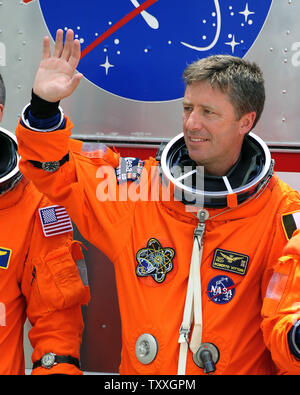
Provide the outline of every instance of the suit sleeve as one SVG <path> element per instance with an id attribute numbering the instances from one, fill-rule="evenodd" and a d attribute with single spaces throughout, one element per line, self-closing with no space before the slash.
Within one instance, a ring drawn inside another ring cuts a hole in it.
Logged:
<path id="1" fill-rule="evenodd" d="M 64 129 L 47 132 L 41 132 L 29 129 L 20 123 L 16 130 L 18 141 L 18 149 L 21 156 L 20 165 L 21 172 L 34 183 L 38 190 L 47 196 L 52 201 L 65 207 L 83 237 L 100 249 L 113 261 L 120 254 L 126 243 L 129 234 L 128 230 L 133 226 L 133 213 L 135 206 L 135 202 L 126 198 L 127 185 L 119 185 L 116 176 L 116 169 L 119 165 L 120 155 L 109 148 L 104 146 L 97 151 L 93 152 L 82 151 L 78 144 L 75 148 L 70 136 L 73 125 L 67 117 Z M 58 170 L 51 173 L 34 166 L 31 161 L 47 162 L 60 160 L 69 152 L 69 159 Z M 120 234 L 125 235 L 120 240 Z"/>
<path id="2" fill-rule="evenodd" d="M 89 290 L 83 264 L 83 257 L 80 244 L 72 240 L 72 232 L 65 233 L 48 237 L 44 236 L 38 213 L 35 220 L 30 246 L 25 265 L 21 287 L 27 303 L 27 315 L 32 327 L 29 333 L 29 338 L 33 348 L 32 358 L 33 362 L 40 360 L 43 355 L 50 352 L 64 356 L 71 356 L 80 360 L 80 348 L 83 329 L 81 306 L 89 302 Z M 82 374 L 81 370 L 73 364 L 60 363 L 49 369 L 38 367 L 32 370 L 32 374 Z"/>
<path id="3" fill-rule="evenodd" d="M 270 350 L 274 361 L 279 369 L 279 374 L 300 374 L 300 359 L 298 359 L 289 344 L 290 333 L 300 320 L 300 232 L 298 229 L 293 235 L 286 245 L 283 250 L 283 254 L 277 261 L 274 266 L 268 282 L 265 294 L 262 311 L 262 328 L 266 345 Z"/>

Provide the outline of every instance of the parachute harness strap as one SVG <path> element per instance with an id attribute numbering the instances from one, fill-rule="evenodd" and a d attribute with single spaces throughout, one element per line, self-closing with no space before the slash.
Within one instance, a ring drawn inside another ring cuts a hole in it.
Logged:
<path id="1" fill-rule="evenodd" d="M 200 209 L 197 214 L 198 219 L 199 221 L 195 229 L 193 239 L 193 248 L 191 260 L 188 284 L 184 310 L 183 319 L 180 330 L 179 340 L 180 346 L 178 366 L 178 375 L 185 375 L 187 354 L 189 348 L 194 353 L 196 353 L 200 346 L 202 341 L 202 307 L 201 284 L 201 275 L 200 270 L 203 251 L 203 237 L 205 230 L 205 222 L 209 216 L 208 212 L 204 209 Z M 190 343 L 189 342 L 189 335 L 191 324 L 194 319 L 194 326 Z"/>

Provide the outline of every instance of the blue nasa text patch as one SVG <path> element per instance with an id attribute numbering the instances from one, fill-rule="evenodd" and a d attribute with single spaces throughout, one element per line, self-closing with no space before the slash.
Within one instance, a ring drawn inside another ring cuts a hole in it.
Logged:
<path id="1" fill-rule="evenodd" d="M 236 285 L 231 278 L 225 275 L 219 275 L 212 278 L 209 282 L 207 288 L 207 293 L 210 300 L 217 304 L 225 304 L 231 301 L 235 294 L 235 289 Z"/>

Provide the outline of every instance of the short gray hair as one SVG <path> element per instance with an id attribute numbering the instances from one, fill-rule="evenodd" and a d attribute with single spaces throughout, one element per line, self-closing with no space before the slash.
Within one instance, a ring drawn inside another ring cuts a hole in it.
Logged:
<path id="1" fill-rule="evenodd" d="M 205 81 L 209 82 L 212 88 L 216 88 L 227 94 L 236 112 L 237 119 L 239 119 L 245 114 L 254 111 L 256 112 L 256 118 L 253 125 L 253 128 L 260 118 L 264 107 L 265 99 L 265 91 L 263 74 L 257 64 L 249 62 L 241 58 L 228 55 L 214 55 L 201 59 L 187 66 L 183 74 L 183 78 L 187 86 L 193 83 Z"/>

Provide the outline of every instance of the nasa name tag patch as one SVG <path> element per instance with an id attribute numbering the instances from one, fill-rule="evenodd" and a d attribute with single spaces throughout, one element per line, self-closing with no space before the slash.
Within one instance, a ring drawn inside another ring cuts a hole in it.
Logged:
<path id="1" fill-rule="evenodd" d="M 212 262 L 211 267 L 217 269 L 234 273 L 240 275 L 244 276 L 246 274 L 247 268 L 249 261 L 249 256 L 243 254 L 222 249 L 216 249 L 213 258 Z"/>
<path id="2" fill-rule="evenodd" d="M 217 304 L 225 304 L 231 301 L 235 294 L 235 289 L 236 285 L 231 278 L 225 275 L 219 275 L 212 278 L 209 282 L 207 288 L 207 293 L 210 300 Z"/>
<path id="3" fill-rule="evenodd" d="M 12 252 L 13 251 L 7 248 L 0 247 L 0 269 L 7 269 L 9 265 L 11 254 Z"/>

